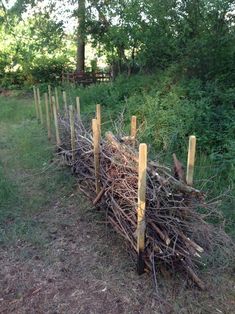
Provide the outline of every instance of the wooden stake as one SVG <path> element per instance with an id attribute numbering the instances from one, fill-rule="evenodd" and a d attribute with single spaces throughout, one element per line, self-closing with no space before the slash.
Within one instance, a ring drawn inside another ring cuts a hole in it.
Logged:
<path id="1" fill-rule="evenodd" d="M 68 110 L 67 99 L 66 93 L 67 92 L 63 91 L 63 99 L 64 107 L 66 114 L 68 114 Z"/>
<path id="2" fill-rule="evenodd" d="M 138 257 L 137 268 L 138 274 L 142 274 L 144 271 L 144 260 L 145 238 L 145 230 L 146 226 L 145 221 L 146 196 L 146 186 L 147 164 L 147 145 L 142 143 L 139 147 L 139 158 L 138 191 L 138 198 L 137 221 L 137 247 Z"/>
<path id="3" fill-rule="evenodd" d="M 102 105 L 98 104 L 96 106 L 96 116 L 97 122 L 99 133 L 99 138 L 101 135 L 101 106 Z"/>
<path id="4" fill-rule="evenodd" d="M 49 107 L 49 116 L 50 118 L 53 114 L 52 101 L 51 96 L 52 98 L 51 85 L 48 85 L 48 93 Z"/>
<path id="5" fill-rule="evenodd" d="M 193 181 L 194 167 L 195 162 L 196 144 L 196 137 L 194 136 L 190 136 L 189 139 L 188 157 L 187 168 L 186 181 L 189 186 L 191 186 L 193 185 Z"/>
<path id="6" fill-rule="evenodd" d="M 59 104 L 58 91 L 56 86 L 55 88 L 55 100 L 56 104 L 57 114 L 59 111 Z"/>
<path id="7" fill-rule="evenodd" d="M 137 131 L 137 120 L 136 116 L 132 116 L 131 121 L 131 138 L 133 142 L 133 146 L 135 146 L 136 137 Z"/>
<path id="8" fill-rule="evenodd" d="M 43 124 L 43 118 L 42 109 L 41 105 L 40 92 L 39 88 L 37 88 L 37 100 L 39 115 L 41 124 Z"/>
<path id="9" fill-rule="evenodd" d="M 74 113 L 73 106 L 69 106 L 69 115 L 70 123 L 71 139 L 71 143 L 72 157 L 72 161 L 76 160 L 75 159 L 75 124 Z"/>
<path id="10" fill-rule="evenodd" d="M 57 146 L 61 146 L 61 141 L 59 133 L 58 119 L 57 114 L 56 101 L 54 96 L 52 96 L 52 104 L 53 108 L 54 120 L 55 126 L 56 136 L 56 140 Z"/>
<path id="11" fill-rule="evenodd" d="M 47 126 L 48 136 L 48 140 L 52 139 L 51 138 L 51 132 L 50 117 L 49 108 L 48 99 L 48 95 L 46 92 L 44 95 L 45 101 L 46 117 Z"/>
<path id="12" fill-rule="evenodd" d="M 76 101 L 77 113 L 78 120 L 81 121 L 80 105 L 80 98 L 78 97 L 76 97 Z"/>
<path id="13" fill-rule="evenodd" d="M 99 129 L 97 121 L 97 119 L 92 119 L 92 125 L 93 137 L 94 155 L 95 176 L 96 193 L 99 194 L 100 190 L 100 173 L 99 156 L 100 152 L 99 141 Z"/>
<path id="14" fill-rule="evenodd" d="M 36 88 L 37 87 L 33 86 L 34 101 L 35 106 L 36 118 L 39 119 L 39 114 L 37 100 L 37 93 Z"/>

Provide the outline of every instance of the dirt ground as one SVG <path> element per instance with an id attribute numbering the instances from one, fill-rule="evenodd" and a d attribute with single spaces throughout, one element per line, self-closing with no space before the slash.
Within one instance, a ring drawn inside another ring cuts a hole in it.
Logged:
<path id="1" fill-rule="evenodd" d="M 142 302 L 143 295 L 142 286 L 150 285 L 149 289 L 146 289 L 145 294 L 152 295 L 152 288 L 148 276 L 138 277 L 135 272 L 130 257 L 121 250 L 122 244 L 109 229 L 105 233 L 105 225 L 101 223 L 97 228 L 96 224 L 102 221 L 90 221 L 91 212 L 85 216 L 81 209 L 76 208 L 72 205 L 73 197 L 71 197 L 71 205 L 66 208 L 61 208 L 59 202 L 49 211 L 44 212 L 34 217 L 36 224 L 40 224 L 44 231 L 47 242 L 41 249 L 19 241 L 15 247 L 7 248 L 1 248 L 0 267 L 0 280 L 1 284 L 0 299 L 0 313 L 118 313 L 149 313 L 156 305 L 153 297 L 148 305 Z M 81 198 L 81 207 L 84 207 L 85 200 Z"/>
<path id="2" fill-rule="evenodd" d="M 135 273 L 134 262 L 123 247 L 122 241 L 108 228 L 103 224 L 98 215 L 93 213 L 93 209 L 87 209 L 87 202 L 81 197 L 81 208 L 73 207 L 73 196 L 71 196 L 71 204 L 65 208 L 58 203 L 49 211 L 45 211 L 34 217 L 36 224 L 40 224 L 45 233 L 46 243 L 40 248 L 19 241 L 16 246 L 9 248 L 1 248 L 0 255 L 0 313 L 36 313 L 40 314 L 85 313 L 170 313 L 233 313 L 235 302 L 232 296 L 228 297 L 227 293 L 231 293 L 234 288 L 233 280 L 227 278 L 227 289 L 223 286 L 221 292 L 219 287 L 208 293 L 201 292 L 194 288 L 187 287 L 185 283 L 174 283 L 171 289 L 163 288 L 162 293 L 167 293 L 167 303 L 163 302 L 159 308 L 160 301 L 155 292 L 151 276 L 147 274 L 140 277 Z"/>

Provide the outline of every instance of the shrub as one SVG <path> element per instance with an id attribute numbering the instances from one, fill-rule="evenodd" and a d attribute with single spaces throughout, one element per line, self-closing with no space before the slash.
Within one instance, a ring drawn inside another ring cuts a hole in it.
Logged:
<path id="1" fill-rule="evenodd" d="M 36 59 L 34 64 L 32 68 L 30 70 L 30 74 L 35 82 L 39 83 L 44 82 L 52 82 L 55 84 L 61 82 L 61 76 L 63 71 L 67 71 L 71 70 L 71 66 L 70 66 L 68 61 L 66 58 L 60 57 L 62 58 L 49 58 L 51 59 L 40 58 Z"/>

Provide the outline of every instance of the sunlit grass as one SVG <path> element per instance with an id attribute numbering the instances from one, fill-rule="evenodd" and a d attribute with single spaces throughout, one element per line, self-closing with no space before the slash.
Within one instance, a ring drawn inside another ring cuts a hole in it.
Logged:
<path id="1" fill-rule="evenodd" d="M 54 144 L 48 142 L 45 129 L 39 124 L 35 118 L 33 103 L 31 99 L 7 97 L 0 97 L 0 130 L 1 134 L 0 147 L 0 242 L 5 243 L 11 243 L 21 239 L 30 241 L 36 244 L 42 243 L 43 230 L 41 230 L 40 224 L 35 223 L 33 216 L 38 213 L 47 210 L 56 203 L 57 199 L 61 196 L 71 193 L 74 182 L 74 179 L 66 169 L 59 169 L 56 165 L 52 163 L 54 154 Z"/>

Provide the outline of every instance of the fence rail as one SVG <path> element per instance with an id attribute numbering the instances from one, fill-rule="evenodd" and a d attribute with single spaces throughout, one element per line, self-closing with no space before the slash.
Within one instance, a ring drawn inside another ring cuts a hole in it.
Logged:
<path id="1" fill-rule="evenodd" d="M 111 73 L 109 72 L 87 72 L 79 71 L 81 72 L 75 71 L 77 72 L 72 72 L 62 73 L 62 82 L 86 85 L 89 85 L 94 83 L 107 82 L 111 81 Z"/>

